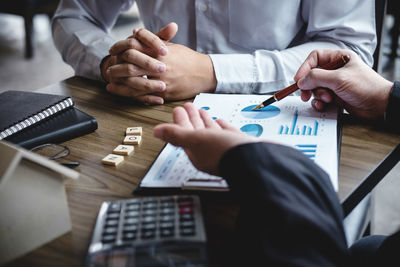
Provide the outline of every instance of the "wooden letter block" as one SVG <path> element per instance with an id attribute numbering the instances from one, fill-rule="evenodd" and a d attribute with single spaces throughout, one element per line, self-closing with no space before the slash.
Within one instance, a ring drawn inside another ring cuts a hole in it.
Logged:
<path id="1" fill-rule="evenodd" d="M 140 135 L 141 137 L 142 133 L 142 127 L 129 127 L 126 129 L 126 133 L 127 137 L 129 135 Z"/>
<path id="2" fill-rule="evenodd" d="M 134 150 L 134 146 L 128 145 L 118 145 L 113 151 L 114 154 L 117 154 L 127 156 L 131 154 Z"/>
<path id="3" fill-rule="evenodd" d="M 106 157 L 102 159 L 102 163 L 106 165 L 111 165 L 116 166 L 122 162 L 124 161 L 124 157 L 119 155 L 111 154 L 110 154 L 106 156 Z"/>
<path id="4" fill-rule="evenodd" d="M 140 144 L 141 142 L 141 136 L 133 135 L 128 135 L 128 137 L 127 135 L 123 141 L 123 144 L 134 145 L 136 144 Z"/>

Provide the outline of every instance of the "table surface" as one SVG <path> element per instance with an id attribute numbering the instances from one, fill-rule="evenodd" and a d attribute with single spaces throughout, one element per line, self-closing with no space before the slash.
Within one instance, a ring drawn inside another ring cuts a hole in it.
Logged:
<path id="1" fill-rule="evenodd" d="M 136 103 L 128 99 L 115 96 L 106 92 L 104 84 L 78 77 L 73 77 L 64 81 L 39 90 L 37 92 L 71 95 L 75 102 L 76 107 L 96 118 L 98 122 L 98 129 L 93 133 L 65 142 L 72 152 L 68 159 L 79 161 L 82 165 L 76 169 L 81 175 L 79 180 L 66 182 L 66 189 L 70 211 L 72 230 L 51 242 L 10 263 L 9 266 L 81 266 L 85 264 L 85 259 L 93 228 L 101 203 L 107 201 L 133 197 L 132 193 L 163 147 L 164 142 L 154 138 L 152 132 L 155 125 L 172 120 L 172 110 L 175 106 L 182 105 L 185 101 L 173 102 L 155 106 L 147 106 Z M 339 196 L 341 200 L 353 190 L 356 186 L 400 141 L 400 136 L 383 132 L 378 126 L 356 120 L 348 116 L 343 121 L 342 140 L 339 173 Z M 203 202 L 203 215 L 207 231 L 208 245 L 208 255 L 211 262 L 220 263 L 229 256 L 229 251 L 222 251 L 220 247 L 226 247 L 231 237 L 238 208 L 234 203 L 216 203 L 212 201 Z M 125 129 L 131 126 L 143 126 L 143 137 L 141 146 L 136 146 L 133 155 L 126 157 L 124 163 L 116 167 L 102 165 L 101 159 L 112 151 L 124 138 Z"/>

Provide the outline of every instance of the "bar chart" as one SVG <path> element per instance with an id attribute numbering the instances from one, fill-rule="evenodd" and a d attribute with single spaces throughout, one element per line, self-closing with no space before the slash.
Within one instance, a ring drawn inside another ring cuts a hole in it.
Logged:
<path id="1" fill-rule="evenodd" d="M 315 144 L 303 144 L 299 145 L 295 145 L 296 149 L 298 150 L 308 157 L 313 160 L 316 156 L 317 149 L 317 145 Z"/>
<path id="2" fill-rule="evenodd" d="M 299 125 L 298 122 L 298 110 L 296 110 L 293 117 L 291 125 L 281 125 L 279 128 L 279 135 L 291 135 L 312 136 L 316 136 L 318 135 L 318 131 L 319 125 L 318 121 L 316 119 L 313 123 L 313 125 Z"/>

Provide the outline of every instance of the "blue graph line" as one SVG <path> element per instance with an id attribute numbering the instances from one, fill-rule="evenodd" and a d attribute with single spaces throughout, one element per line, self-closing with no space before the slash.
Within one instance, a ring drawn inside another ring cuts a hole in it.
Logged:
<path id="1" fill-rule="evenodd" d="M 306 153 L 311 152 L 315 153 L 317 151 L 314 149 L 303 149 L 299 151 Z"/>
<path id="2" fill-rule="evenodd" d="M 292 126 L 291 131 L 291 135 L 293 135 L 295 130 L 296 125 L 298 117 L 298 110 L 295 111 L 297 112 L 295 112 Z"/>
<path id="3" fill-rule="evenodd" d="M 306 147 L 309 148 L 307 147 L 317 148 L 317 145 L 295 145 L 300 148 Z"/>
<path id="4" fill-rule="evenodd" d="M 306 156 L 310 158 L 310 159 L 314 159 L 316 157 L 317 145 L 313 144 L 309 144 L 305 145 L 295 145 L 296 148 Z"/>
<path id="5" fill-rule="evenodd" d="M 315 121 L 314 130 L 314 136 L 316 136 L 318 131 L 318 123 L 319 122 Z"/>

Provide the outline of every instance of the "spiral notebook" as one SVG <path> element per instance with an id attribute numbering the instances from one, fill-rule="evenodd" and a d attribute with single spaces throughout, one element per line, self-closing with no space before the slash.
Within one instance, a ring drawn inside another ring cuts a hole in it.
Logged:
<path id="1" fill-rule="evenodd" d="M 22 91 L 7 91 L 0 94 L 0 140 L 10 137 L 25 129 L 33 126 L 40 122 L 49 118 L 67 109 L 72 107 L 74 103 L 71 97 L 59 95 L 46 94 Z"/>
<path id="2" fill-rule="evenodd" d="M 74 103 L 72 98 L 67 96 L 17 91 L 6 91 L 0 95 L 0 140 L 4 140 L 28 149 L 46 143 L 60 143 L 91 132 L 95 131 L 98 126 L 96 119 L 74 107 Z"/>

